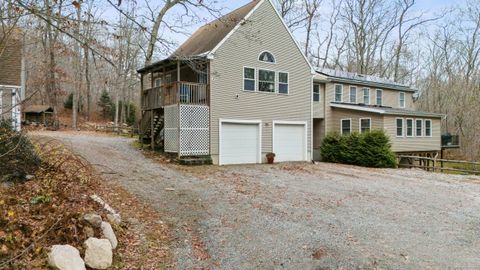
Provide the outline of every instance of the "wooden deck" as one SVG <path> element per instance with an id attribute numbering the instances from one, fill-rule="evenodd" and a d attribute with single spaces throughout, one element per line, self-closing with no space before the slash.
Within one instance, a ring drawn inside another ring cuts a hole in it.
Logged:
<path id="1" fill-rule="evenodd" d="M 209 97 L 209 87 L 207 84 L 187 82 L 180 81 L 158 87 L 143 90 L 141 101 L 142 110 L 152 110 L 159 109 L 168 105 L 181 104 L 204 105 L 208 106 L 210 102 Z"/>

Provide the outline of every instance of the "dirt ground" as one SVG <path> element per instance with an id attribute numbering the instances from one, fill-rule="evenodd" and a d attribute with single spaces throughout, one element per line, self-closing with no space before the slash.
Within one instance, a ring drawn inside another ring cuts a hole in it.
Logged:
<path id="1" fill-rule="evenodd" d="M 174 233 L 173 250 L 177 269 L 448 269 L 476 269 L 480 267 L 480 210 L 480 178 L 472 176 L 446 175 L 413 170 L 371 169 L 332 164 L 296 164 L 184 167 L 145 157 L 142 152 L 131 147 L 134 139 L 78 133 L 44 132 L 40 134 L 59 139 L 89 161 L 111 181 L 118 183 L 140 199 L 152 205 L 161 215 Z"/>

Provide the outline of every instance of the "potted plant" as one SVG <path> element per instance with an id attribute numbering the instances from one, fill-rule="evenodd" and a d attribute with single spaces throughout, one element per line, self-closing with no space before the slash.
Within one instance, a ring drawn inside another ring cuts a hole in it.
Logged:
<path id="1" fill-rule="evenodd" d="M 276 155 L 274 154 L 276 153 L 268 153 L 266 154 L 267 162 L 268 164 L 272 164 L 274 163 L 274 159 Z"/>

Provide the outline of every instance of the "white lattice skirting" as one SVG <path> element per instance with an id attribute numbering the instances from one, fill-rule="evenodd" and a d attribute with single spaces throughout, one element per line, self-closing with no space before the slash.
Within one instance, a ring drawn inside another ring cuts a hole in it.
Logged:
<path id="1" fill-rule="evenodd" d="M 202 155 L 209 155 L 209 128 L 209 106 L 193 105 L 173 105 L 165 107 L 165 152 L 177 153 L 181 156 Z"/>

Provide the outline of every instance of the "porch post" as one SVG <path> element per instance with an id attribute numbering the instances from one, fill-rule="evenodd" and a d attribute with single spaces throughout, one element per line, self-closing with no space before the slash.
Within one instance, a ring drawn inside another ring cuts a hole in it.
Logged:
<path id="1" fill-rule="evenodd" d="M 150 118 L 151 130 L 151 149 L 154 150 L 155 143 L 154 138 L 154 113 L 153 108 L 150 108 L 151 120 Z M 152 90 L 154 85 L 153 76 L 153 72 L 152 70 L 150 74 L 151 76 L 151 88 Z M 153 96 L 149 94 L 148 96 L 151 98 L 153 98 Z M 152 103 L 152 100 L 149 100 L 149 103 Z M 152 93 L 151 90 L 150 93 Z"/>
<path id="2" fill-rule="evenodd" d="M 179 117 L 178 118 L 178 157 L 179 159 L 181 155 L 180 151 L 182 142 L 181 141 L 181 113 L 180 94 L 180 90 L 181 92 L 180 86 L 181 76 L 181 72 L 180 67 L 181 69 L 181 64 L 180 60 L 177 59 L 177 74 L 176 91 L 177 100 Z"/>

